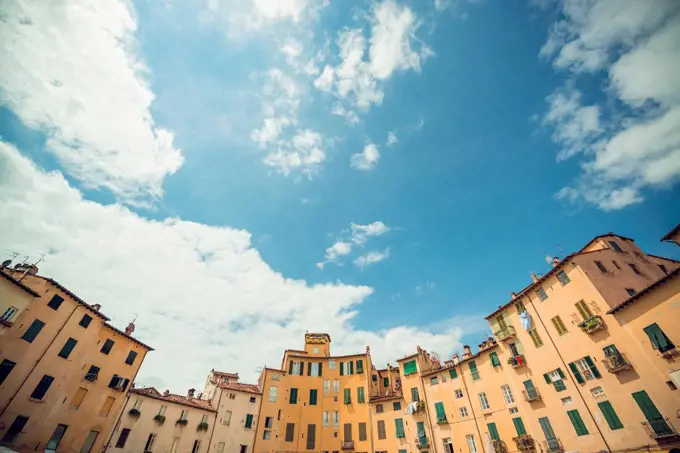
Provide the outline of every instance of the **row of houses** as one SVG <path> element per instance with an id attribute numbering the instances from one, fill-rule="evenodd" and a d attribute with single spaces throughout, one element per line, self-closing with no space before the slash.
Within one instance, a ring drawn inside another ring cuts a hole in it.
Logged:
<path id="1" fill-rule="evenodd" d="M 304 349 L 285 349 L 280 367 L 264 367 L 257 384 L 240 383 L 238 374 L 211 370 L 200 393 L 192 389 L 180 395 L 152 388 L 133 388 L 132 383 L 149 347 L 133 338 L 134 324 L 122 331 L 113 328 L 96 305 L 89 305 L 51 279 L 39 276 L 32 269 L 4 270 L 0 283 L 2 310 L 9 300 L 15 309 L 0 332 L 0 404 L 0 441 L 20 450 L 103 451 L 166 453 L 252 453 L 301 452 L 452 453 L 663 451 L 677 453 L 680 446 L 680 347 L 680 262 L 645 253 L 630 239 L 611 233 L 593 238 L 581 249 L 561 259 L 556 257 L 548 273 L 532 276 L 532 281 L 487 317 L 493 336 L 445 361 L 417 346 L 412 354 L 381 367 L 373 362 L 369 347 L 357 354 L 333 356 L 328 333 L 306 333 Z M 680 225 L 663 239 L 680 243 Z"/>

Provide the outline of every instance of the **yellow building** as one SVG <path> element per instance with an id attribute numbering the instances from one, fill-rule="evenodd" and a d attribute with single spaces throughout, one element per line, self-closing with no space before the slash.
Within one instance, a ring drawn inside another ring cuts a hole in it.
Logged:
<path id="1" fill-rule="evenodd" d="M 31 302 L 35 298 L 41 297 L 40 295 L 13 276 L 14 274 L 11 269 L 7 269 L 4 267 L 0 267 L 0 337 L 2 337 L 7 330 L 12 327 L 14 322 Z M 3 364 L 2 369 L 6 368 L 9 364 Z M 30 268 L 24 268 L 25 272 Z M 21 269 L 20 265 L 17 269 Z"/>
<path id="2" fill-rule="evenodd" d="M 54 280 L 35 274 L 37 267 L 28 273 L 3 269 L 0 284 L 3 294 L 20 289 L 33 297 L 0 339 L 0 358 L 3 362 L 0 377 L 0 441 L 19 451 L 53 450 L 81 452 L 100 451 L 124 403 L 126 391 L 135 377 L 150 347 L 132 337 L 133 323 L 124 332 L 111 326 L 98 305 L 90 305 Z"/>

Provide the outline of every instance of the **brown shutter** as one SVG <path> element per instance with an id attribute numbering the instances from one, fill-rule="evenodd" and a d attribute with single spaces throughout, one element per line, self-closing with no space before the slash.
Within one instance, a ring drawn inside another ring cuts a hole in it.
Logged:
<path id="1" fill-rule="evenodd" d="M 361 422 L 360 424 L 359 422 L 359 441 L 363 441 L 367 440 L 366 424 L 365 422 Z"/>
<path id="2" fill-rule="evenodd" d="M 307 436 L 307 441 L 306 448 L 309 450 L 313 450 L 315 447 L 315 426 L 314 424 L 310 424 L 308 425 Z"/>
<path id="3" fill-rule="evenodd" d="M 350 423 L 346 423 L 345 425 L 344 423 L 344 441 L 351 441 L 352 439 L 352 426 Z"/>
<path id="4" fill-rule="evenodd" d="M 377 422 L 378 434 L 378 438 L 381 439 L 381 440 L 386 438 L 385 422 L 382 420 L 381 420 Z"/>
<path id="5" fill-rule="evenodd" d="M 294 438 L 294 423 L 287 423 L 286 426 L 285 441 L 288 442 L 293 442 Z"/>

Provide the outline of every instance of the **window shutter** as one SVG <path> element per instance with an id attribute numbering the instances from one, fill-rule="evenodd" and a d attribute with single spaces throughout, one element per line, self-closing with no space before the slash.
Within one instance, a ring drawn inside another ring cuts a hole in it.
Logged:
<path id="1" fill-rule="evenodd" d="M 313 450 L 315 447 L 315 425 L 313 424 L 309 424 L 308 426 L 306 446 L 308 450 Z"/>
<path id="2" fill-rule="evenodd" d="M 291 360 L 289 363 L 289 375 L 292 375 L 293 373 L 293 369 L 294 361 Z"/>
<path id="3" fill-rule="evenodd" d="M 351 425 L 350 423 L 346 423 L 345 425 L 344 423 L 344 440 L 347 441 L 351 441 L 352 439 L 352 434 Z"/>
<path id="4" fill-rule="evenodd" d="M 446 415 L 445 410 L 443 404 L 443 402 L 436 402 L 435 405 L 436 413 L 438 422 L 439 421 L 446 420 Z"/>
<path id="5" fill-rule="evenodd" d="M 344 388 L 344 404 L 350 404 L 351 402 L 351 393 L 350 389 L 346 388 L 345 390 Z"/>
<path id="6" fill-rule="evenodd" d="M 613 430 L 624 428 L 622 424 L 609 401 L 605 401 L 597 404 L 602 412 L 609 426 Z"/>
<path id="7" fill-rule="evenodd" d="M 545 378 L 546 383 L 551 384 L 552 384 L 552 382 L 548 373 L 544 373 L 546 374 L 543 374 L 544 380 Z"/>
<path id="8" fill-rule="evenodd" d="M 451 368 L 449 371 L 450 378 L 452 379 L 457 378 L 457 372 L 455 368 Z"/>
<path id="9" fill-rule="evenodd" d="M 579 301 L 575 305 L 579 313 L 584 320 L 585 320 L 591 317 L 590 311 L 583 300 Z"/>
<path id="10" fill-rule="evenodd" d="M 285 438 L 285 442 L 292 442 L 294 439 L 294 423 L 287 423 L 286 425 Z"/>
<path id="11" fill-rule="evenodd" d="M 490 355 L 491 362 L 494 367 L 497 367 L 501 365 L 497 354 L 496 352 L 492 352 Z"/>
<path id="12" fill-rule="evenodd" d="M 416 402 L 419 401 L 418 387 L 415 387 L 411 389 L 411 391 L 412 401 Z"/>
<path id="13" fill-rule="evenodd" d="M 521 417 L 515 417 L 517 418 L 513 418 L 513 423 L 517 432 L 518 436 L 526 435 L 527 434 L 522 420 Z"/>
<path id="14" fill-rule="evenodd" d="M 403 419 L 399 418 L 395 420 L 396 436 L 397 438 L 401 438 L 405 437 L 404 427 L 403 423 Z"/>
<path id="15" fill-rule="evenodd" d="M 491 422 L 493 423 L 488 423 L 487 425 L 489 432 L 490 435 L 493 440 L 500 441 L 500 437 L 496 426 L 495 423 Z"/>
<path id="16" fill-rule="evenodd" d="M 644 328 L 643 330 L 649 338 L 654 350 L 666 351 L 674 346 L 665 334 L 658 325 L 659 324 L 655 323 L 651 325 Z"/>
<path id="17" fill-rule="evenodd" d="M 573 362 L 572 362 L 568 364 L 576 380 L 579 384 L 584 384 L 585 382 L 584 378 L 582 376 L 575 363 Z"/>
<path id="18" fill-rule="evenodd" d="M 355 362 L 352 361 L 348 362 L 349 368 L 348 376 L 349 375 L 353 375 L 354 373 L 354 363 Z"/>
<path id="19" fill-rule="evenodd" d="M 364 388 L 362 387 L 358 387 L 357 390 L 357 399 L 358 403 L 364 403 L 365 401 L 364 392 Z"/>
<path id="20" fill-rule="evenodd" d="M 648 421 L 662 419 L 662 416 L 648 395 L 645 390 L 631 394 L 643 413 L 645 417 Z"/>
<path id="21" fill-rule="evenodd" d="M 573 425 L 578 436 L 587 435 L 588 431 L 578 411 L 579 410 L 572 410 L 567 412 L 568 415 Z"/>
<path id="22" fill-rule="evenodd" d="M 363 372 L 363 360 L 357 360 L 356 365 L 357 374 L 362 374 Z"/>
<path id="23" fill-rule="evenodd" d="M 245 428 L 250 428 L 252 427 L 253 415 L 251 414 L 247 414 L 246 417 L 244 424 Z"/>
<path id="24" fill-rule="evenodd" d="M 318 366 L 318 376 L 322 376 L 322 363 L 319 363 Z"/>
<path id="25" fill-rule="evenodd" d="M 340 362 L 340 376 L 344 376 L 344 372 L 345 364 L 344 362 Z"/>
<path id="26" fill-rule="evenodd" d="M 297 400 L 297 388 L 291 388 L 290 392 L 289 403 L 292 404 L 296 404 Z"/>
<path id="27" fill-rule="evenodd" d="M 317 390 L 315 389 L 310 389 L 310 405 L 316 405 L 317 403 Z"/>
<path id="28" fill-rule="evenodd" d="M 312 376 L 312 362 L 309 362 L 308 365 L 307 375 L 310 376 Z M 305 373 L 300 373 L 303 374 Z"/>
<path id="29" fill-rule="evenodd" d="M 390 378 L 386 377 L 384 378 L 383 379 L 383 386 L 388 387 L 389 385 L 389 379 Z"/>
<path id="30" fill-rule="evenodd" d="M 425 433 L 424 422 L 417 422 L 417 434 L 419 438 L 421 438 L 425 437 Z"/>
<path id="31" fill-rule="evenodd" d="M 413 361 L 405 362 L 403 366 L 404 371 L 404 375 L 408 375 L 417 372 L 417 368 L 416 361 L 412 360 Z"/>
<path id="32" fill-rule="evenodd" d="M 366 424 L 365 422 L 361 422 L 358 427 L 359 433 L 359 441 L 366 441 L 367 439 Z"/>
<path id="33" fill-rule="evenodd" d="M 559 376 L 563 379 L 565 378 L 565 376 L 562 370 L 560 369 L 562 368 L 559 368 L 556 370 Z"/>
<path id="34" fill-rule="evenodd" d="M 601 375 L 599 371 L 596 367 L 593 361 L 590 356 L 586 356 L 584 359 L 590 368 L 595 378 L 601 378 Z"/>

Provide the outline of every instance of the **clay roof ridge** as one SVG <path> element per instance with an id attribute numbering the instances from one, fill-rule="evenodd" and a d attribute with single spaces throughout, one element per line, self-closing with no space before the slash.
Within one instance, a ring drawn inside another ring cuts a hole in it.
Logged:
<path id="1" fill-rule="evenodd" d="M 680 267 L 673 271 L 663 277 L 652 283 L 648 286 L 614 307 L 607 311 L 607 314 L 612 314 L 618 311 L 626 306 L 631 304 L 639 300 L 643 296 L 653 291 L 657 288 L 661 286 L 674 278 L 680 275 Z"/>

